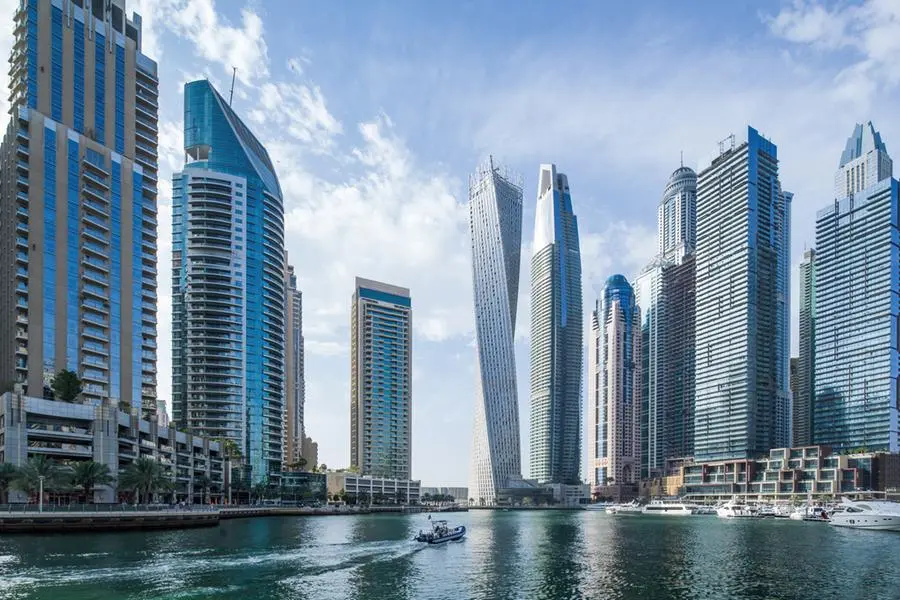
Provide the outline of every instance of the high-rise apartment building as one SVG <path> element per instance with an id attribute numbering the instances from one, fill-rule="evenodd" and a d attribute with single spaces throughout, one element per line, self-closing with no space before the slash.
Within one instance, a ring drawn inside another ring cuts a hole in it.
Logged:
<path id="1" fill-rule="evenodd" d="M 637 305 L 633 289 L 624 276 L 614 275 L 608 279 L 602 293 L 602 297 L 592 315 L 592 327 L 589 348 L 589 444 L 593 453 L 589 458 L 589 482 L 594 486 L 614 484 L 627 485 L 639 483 L 641 476 L 641 348 L 642 337 L 640 309 Z"/>
<path id="2" fill-rule="evenodd" d="M 357 277 L 351 312 L 351 466 L 358 468 L 361 474 L 407 480 L 411 479 L 411 397 L 412 313 L 410 291 L 405 288 Z"/>
<path id="3" fill-rule="evenodd" d="M 21 383 L 27 395 L 51 396 L 50 382 L 54 374 L 65 369 L 77 372 L 83 381 L 83 398 L 90 403 L 106 403 L 156 419 L 156 362 L 157 160 L 158 86 L 156 62 L 141 53 L 141 17 L 126 18 L 124 0 L 88 3 L 56 0 L 22 0 L 16 13 L 13 48 L 10 60 L 11 117 L 0 154 L 0 381 Z"/>
<path id="4" fill-rule="evenodd" d="M 181 427 L 201 436 L 234 440 L 239 446 L 254 483 L 282 470 L 285 402 L 285 338 L 286 316 L 285 285 L 284 216 L 281 188 L 267 151 L 207 79 L 188 83 L 184 87 L 184 123 L 185 167 L 173 177 L 173 420 Z"/>
<path id="5" fill-rule="evenodd" d="M 514 342 L 520 266 L 523 192 L 521 179 L 496 165 L 490 159 L 469 179 L 469 211 L 476 334 L 476 385 L 474 429 L 470 476 L 471 497 L 484 504 L 495 504 L 499 490 L 508 486 L 510 478 L 521 479 L 518 403 Z"/>
<path id="6" fill-rule="evenodd" d="M 667 459 L 690 457 L 693 447 L 694 254 L 696 244 L 696 205 L 697 179 L 694 171 L 682 165 L 670 176 L 658 208 L 658 254 L 635 280 L 634 289 L 642 317 L 641 380 L 641 474 L 644 478 L 662 475 L 665 471 Z"/>
<path id="7" fill-rule="evenodd" d="M 567 177 L 557 171 L 554 164 L 543 164 L 540 169 L 531 272 L 531 373 L 530 476 L 540 482 L 571 484 L 580 482 L 581 448 L 581 403 L 583 336 L 581 261 L 577 222 L 573 209 Z"/>
<path id="8" fill-rule="evenodd" d="M 778 176 L 777 147 L 750 126 L 740 140 L 733 135 L 721 142 L 714 158 L 702 166 L 698 177 L 696 277 L 696 316 L 694 454 L 698 461 L 757 456 L 779 446 L 789 434 L 790 398 L 788 375 L 788 246 L 791 194 L 782 192 Z"/>
<path id="9" fill-rule="evenodd" d="M 815 294 L 816 280 L 815 251 L 811 249 L 805 252 L 800 266 L 799 331 L 799 355 L 796 360 L 796 383 L 792 378 L 793 402 L 792 433 L 792 445 L 796 447 L 813 445 L 813 416 L 815 351 L 815 317 L 816 311 Z"/>
<path id="10" fill-rule="evenodd" d="M 900 253 L 898 249 L 900 209 L 897 179 L 893 178 L 892 161 L 880 136 L 870 123 L 856 126 L 846 145 L 836 174 L 834 200 L 816 214 L 816 251 L 814 263 L 814 383 L 813 438 L 815 443 L 828 445 L 841 450 L 858 449 L 900 451 L 900 390 L 898 386 L 898 337 L 900 333 Z"/>
<path id="11" fill-rule="evenodd" d="M 288 264 L 287 253 L 284 258 L 287 269 L 285 276 L 285 309 L 286 323 L 285 358 L 285 402 L 284 443 L 285 447 L 284 458 L 286 465 L 296 464 L 302 455 L 302 447 L 305 434 L 304 421 L 305 387 L 304 340 L 302 324 L 302 294 L 298 287 L 294 267 Z"/>

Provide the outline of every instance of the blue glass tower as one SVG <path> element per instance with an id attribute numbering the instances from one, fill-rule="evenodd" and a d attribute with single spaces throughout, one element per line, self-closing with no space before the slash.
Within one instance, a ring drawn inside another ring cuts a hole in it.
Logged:
<path id="1" fill-rule="evenodd" d="M 791 195 L 780 188 L 776 145 L 750 126 L 740 138 L 733 135 L 720 142 L 717 154 L 698 173 L 695 330 L 696 339 L 695 370 L 694 455 L 699 460 L 753 457 L 789 445 L 790 395 L 788 376 L 789 357 L 788 336 L 789 329 L 788 252 Z"/>
<path id="2" fill-rule="evenodd" d="M 815 318 L 813 323 L 814 373 L 813 441 L 843 450 L 859 449 L 900 451 L 900 391 L 898 383 L 900 324 L 900 249 L 898 182 L 893 176 L 892 162 L 880 136 L 870 122 L 855 127 L 843 153 L 835 179 L 834 200 L 817 213 L 814 294 Z"/>
<path id="3" fill-rule="evenodd" d="M 358 468 L 361 474 L 409 480 L 411 476 L 411 395 L 412 313 L 409 289 L 357 277 L 351 312 L 351 466 Z"/>
<path id="4" fill-rule="evenodd" d="M 50 380 L 61 369 L 76 371 L 83 381 L 84 401 L 130 408 L 151 418 L 156 411 L 157 115 L 157 64 L 141 53 L 141 18 L 126 18 L 124 0 L 91 3 L 59 0 L 21 0 L 15 19 L 15 42 L 10 60 L 11 118 L 0 152 L 0 290 L 0 381 L 21 383 L 30 396 L 51 395 Z"/>
<path id="5" fill-rule="evenodd" d="M 540 170 L 531 272 L 531 388 L 530 463 L 531 477 L 542 483 L 580 484 L 581 444 L 583 333 L 581 266 L 577 219 L 574 213 L 567 177 L 557 172 L 555 164 L 544 164 Z"/>
<path id="6" fill-rule="evenodd" d="M 173 417 L 179 425 L 206 437 L 230 439 L 237 442 L 256 482 L 265 481 L 270 473 L 282 471 L 285 398 L 285 286 L 284 215 L 281 189 L 267 151 L 207 80 L 186 83 L 184 91 L 184 131 L 186 163 L 183 172 L 173 175 Z"/>

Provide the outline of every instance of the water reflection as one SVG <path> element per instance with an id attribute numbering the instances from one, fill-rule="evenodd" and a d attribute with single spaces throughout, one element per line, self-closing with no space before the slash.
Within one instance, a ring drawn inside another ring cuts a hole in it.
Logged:
<path id="1" fill-rule="evenodd" d="M 412 545 L 408 518 L 390 515 L 382 515 L 374 518 L 357 519 L 352 529 L 349 541 L 363 548 L 372 547 L 377 554 L 368 554 L 361 557 L 358 566 L 354 566 L 349 577 L 351 589 L 350 597 L 357 600 L 368 600 L 378 598 L 388 598 L 402 600 L 413 599 L 411 579 L 417 571 L 413 566 L 412 555 L 417 547 Z"/>
<path id="2" fill-rule="evenodd" d="M 487 598 L 499 600 L 519 598 L 521 587 L 526 579 L 523 569 L 525 562 L 522 533 L 529 530 L 525 523 L 527 517 L 524 513 L 496 511 L 471 511 L 471 526 L 465 543 L 471 556 L 471 569 L 469 569 L 467 598 Z M 456 572 L 457 577 L 465 578 L 467 574 L 463 572 Z"/>
<path id="3" fill-rule="evenodd" d="M 584 551 L 584 531 L 580 513 L 571 511 L 554 512 L 546 511 L 537 516 L 538 526 L 531 528 L 537 539 L 529 540 L 530 546 L 537 549 L 534 558 L 534 571 L 536 577 L 529 597 L 551 600 L 562 598 L 577 598 L 582 597 L 580 590 L 582 571 L 581 561 Z"/>

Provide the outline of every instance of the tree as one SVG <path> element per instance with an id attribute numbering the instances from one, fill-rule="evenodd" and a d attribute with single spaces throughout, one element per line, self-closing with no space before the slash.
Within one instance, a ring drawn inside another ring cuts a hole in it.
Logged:
<path id="1" fill-rule="evenodd" d="M 8 502 L 8 491 L 11 484 L 17 478 L 19 469 L 15 465 L 8 463 L 2 463 L 0 466 L 0 499 L 4 502 Z"/>
<path id="2" fill-rule="evenodd" d="M 156 460 L 146 457 L 140 457 L 128 466 L 120 476 L 119 488 L 132 491 L 136 494 L 138 501 L 144 500 L 148 504 L 152 495 L 157 492 L 163 491 L 171 487 L 171 483 L 166 476 L 160 463 Z"/>
<path id="3" fill-rule="evenodd" d="M 44 492 L 51 492 L 60 490 L 66 487 L 68 478 L 66 472 L 55 460 L 43 455 L 38 455 L 29 458 L 25 465 L 19 468 L 17 476 L 12 483 L 13 487 L 26 493 L 31 497 L 35 496 L 43 486 Z"/>
<path id="4" fill-rule="evenodd" d="M 114 482 L 114 479 L 108 465 L 94 462 L 95 461 L 84 461 L 76 464 L 73 469 L 72 476 L 72 484 L 83 489 L 86 502 L 91 502 L 93 498 L 93 489 L 98 486 L 109 485 Z"/>
<path id="5" fill-rule="evenodd" d="M 82 382 L 75 372 L 67 370 L 61 370 L 51 379 L 51 387 L 56 399 L 71 403 L 75 401 L 82 392 Z"/>
<path id="6" fill-rule="evenodd" d="M 242 458 L 242 454 L 238 445 L 233 439 L 219 439 L 224 456 L 232 460 Z"/>
<path id="7" fill-rule="evenodd" d="M 200 490 L 202 498 L 201 502 L 206 503 L 208 500 L 207 492 L 211 486 L 212 482 L 210 478 L 205 474 L 200 474 L 194 478 L 193 483 L 193 487 Z"/>
<path id="8" fill-rule="evenodd" d="M 265 482 L 260 482 L 252 486 L 250 490 L 251 496 L 251 501 L 254 496 L 257 500 L 261 500 L 267 496 L 268 487 Z"/>
<path id="9" fill-rule="evenodd" d="M 428 503 L 432 499 L 432 495 L 428 493 L 424 493 L 421 498 L 422 502 Z"/>

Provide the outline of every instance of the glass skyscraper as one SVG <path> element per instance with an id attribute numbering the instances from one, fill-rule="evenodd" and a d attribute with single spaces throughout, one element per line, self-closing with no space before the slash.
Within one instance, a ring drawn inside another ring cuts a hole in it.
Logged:
<path id="1" fill-rule="evenodd" d="M 696 460 L 752 457 L 789 444 L 790 394 L 788 377 L 789 293 L 789 228 L 791 195 L 781 190 L 776 146 L 750 126 L 740 140 L 733 135 L 720 143 L 717 154 L 703 166 L 698 177 L 696 277 L 696 319 L 694 453 Z"/>
<path id="2" fill-rule="evenodd" d="M 197 435 L 234 440 L 239 445 L 254 482 L 266 481 L 268 474 L 282 470 L 285 397 L 285 329 L 286 325 L 284 215 L 281 189 L 267 151 L 206 79 L 184 85 L 184 138 L 186 163 L 182 172 L 173 175 L 173 421 Z"/>
<path id="3" fill-rule="evenodd" d="M 523 192 L 521 179 L 503 170 L 490 159 L 469 179 L 469 211 L 476 334 L 476 378 L 475 419 L 470 477 L 469 495 L 479 503 L 495 504 L 499 490 L 508 486 L 510 478 L 521 479 L 519 424 L 514 342 L 520 266 Z"/>
<path id="4" fill-rule="evenodd" d="M 304 339 L 302 325 L 302 294 L 298 287 L 297 277 L 292 266 L 288 264 L 287 253 L 284 258 L 287 269 L 285 276 L 286 328 L 285 363 L 285 394 L 286 392 L 284 429 L 285 435 L 285 465 L 295 464 L 302 455 L 302 445 L 305 434 L 304 421 L 305 388 Z"/>
<path id="5" fill-rule="evenodd" d="M 682 165 L 670 175 L 658 208 L 658 254 L 635 280 L 634 289 L 641 312 L 641 448 L 641 474 L 644 478 L 663 475 L 668 459 L 690 457 L 693 450 L 694 293 L 694 255 L 696 244 L 696 211 L 697 177 L 693 170 Z"/>
<path id="6" fill-rule="evenodd" d="M 15 18 L 14 43 L 10 61 L 11 119 L 0 152 L 0 290 L 0 381 L 21 383 L 29 396 L 51 395 L 50 382 L 56 372 L 66 369 L 77 372 L 83 381 L 83 398 L 88 402 L 129 408 L 155 421 L 156 401 L 157 121 L 157 64 L 141 53 L 141 16 L 126 17 L 124 0 L 97 2 L 50 0 L 21 0 Z"/>
<path id="7" fill-rule="evenodd" d="M 800 266 L 799 347 L 799 355 L 796 361 L 796 384 L 791 387 L 796 389 L 793 395 L 792 446 L 799 447 L 813 444 L 813 399 L 815 394 L 814 383 L 815 353 L 815 322 L 816 306 L 815 302 L 816 272 L 815 250 L 810 249 L 805 252 Z"/>
<path id="8" fill-rule="evenodd" d="M 871 122 L 855 127 L 843 153 L 835 179 L 834 200 L 817 213 L 816 223 L 814 348 L 815 355 L 813 439 L 815 443 L 827 444 L 841 450 L 858 449 L 900 451 L 900 441 L 898 372 L 900 327 L 900 249 L 898 182 L 893 176 L 892 161 L 880 136 Z"/>
<path id="9" fill-rule="evenodd" d="M 359 469 L 361 474 L 407 480 L 411 478 L 411 398 L 412 312 L 409 289 L 357 277 L 351 312 L 351 466 Z"/>
<path id="10" fill-rule="evenodd" d="M 588 479 L 593 487 L 611 484 L 637 484 L 641 476 L 641 340 L 641 316 L 632 287 L 623 275 L 614 275 L 608 279 L 602 293 L 602 297 L 592 315 L 592 326 L 589 347 L 589 442 L 591 452 Z"/>
<path id="11" fill-rule="evenodd" d="M 573 209 L 567 177 L 557 171 L 554 164 L 543 164 L 540 168 L 531 272 L 531 372 L 530 477 L 542 483 L 576 484 L 580 482 L 581 444 L 583 333 L 581 262 L 577 222 Z"/>

